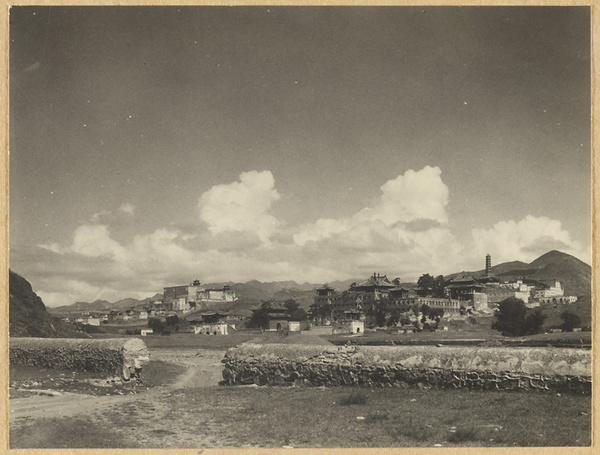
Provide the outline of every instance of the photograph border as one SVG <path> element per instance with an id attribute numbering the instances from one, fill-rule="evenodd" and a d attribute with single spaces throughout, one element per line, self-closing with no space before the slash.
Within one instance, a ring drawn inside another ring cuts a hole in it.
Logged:
<path id="1" fill-rule="evenodd" d="M 591 19 L 591 113 L 590 120 L 591 124 L 592 220 L 592 343 L 593 378 L 598 378 L 600 373 L 597 352 L 598 341 L 596 300 L 600 282 L 597 271 L 600 266 L 597 244 L 599 237 L 599 215 L 596 209 L 599 202 L 598 136 L 600 132 L 599 111 L 600 102 L 597 83 L 599 70 L 600 15 L 595 1 L 495 1 L 482 5 L 483 1 L 313 1 L 204 1 L 182 0 L 171 3 L 162 1 L 126 0 L 119 1 L 97 0 L 90 2 L 82 0 L 72 1 L 57 0 L 43 1 L 24 0 L 18 1 L 2 0 L 0 28 L 0 42 L 3 48 L 0 69 L 3 84 L 0 93 L 0 114 L 3 122 L 2 149 L 0 156 L 0 188 L 2 200 L 0 204 L 0 216 L 2 223 L 0 234 L 2 280 L 0 282 L 3 316 L 0 320 L 1 332 L 3 336 L 1 354 L 3 363 L 8 366 L 8 307 L 9 297 L 8 280 L 9 258 L 9 113 L 9 10 L 11 6 L 197 6 L 270 6 L 283 5 L 306 6 L 478 6 L 589 6 Z M 9 411 L 8 396 L 9 368 L 2 368 L 0 397 L 4 422 L 0 431 L 0 452 L 19 454 L 43 453 L 48 454 L 120 454 L 127 453 L 162 454 L 224 454 L 228 453 L 243 454 L 280 454 L 282 449 L 102 449 L 9 449 L 8 440 Z M 393 453 L 444 453 L 500 453 L 555 454 L 564 453 L 566 448 L 536 448 L 526 447 L 522 448 L 409 448 L 335 449 L 290 449 L 288 453 L 321 454 L 367 454 L 389 455 Z M 592 401 L 593 405 L 592 426 L 592 447 L 568 447 L 569 454 L 593 454 L 598 447 L 599 426 L 597 413 L 600 403 L 598 384 L 592 380 Z"/>

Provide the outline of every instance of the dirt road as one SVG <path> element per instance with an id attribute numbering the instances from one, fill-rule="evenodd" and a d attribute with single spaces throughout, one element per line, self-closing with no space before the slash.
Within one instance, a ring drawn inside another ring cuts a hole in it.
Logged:
<path id="1" fill-rule="evenodd" d="M 11 448 L 44 447 L 37 423 L 42 419 L 64 419 L 69 418 L 86 419 L 95 424 L 114 426 L 115 422 L 121 419 L 127 422 L 126 427 L 136 428 L 136 439 L 129 442 L 135 447 L 230 447 L 232 442 L 227 439 L 218 428 L 210 428 L 211 423 L 206 420 L 203 433 L 190 432 L 188 428 L 178 428 L 172 425 L 168 417 L 173 411 L 170 405 L 170 399 L 178 390 L 187 389 L 205 389 L 217 386 L 221 379 L 223 351 L 158 349 L 151 352 L 152 359 L 184 366 L 186 371 L 177 377 L 173 383 L 145 390 L 136 389 L 121 395 L 97 396 L 64 392 L 42 393 L 27 397 L 10 399 L 9 405 L 10 411 Z M 27 428 L 32 429 L 32 434 L 27 435 Z M 192 416 L 197 420 L 204 420 L 196 416 Z M 216 440 L 214 436 L 222 434 Z"/>

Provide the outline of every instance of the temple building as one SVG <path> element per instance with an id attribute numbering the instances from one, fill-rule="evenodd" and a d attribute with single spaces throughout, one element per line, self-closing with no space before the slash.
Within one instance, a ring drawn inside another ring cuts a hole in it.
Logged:
<path id="1" fill-rule="evenodd" d="M 163 294 L 163 305 L 167 308 L 172 311 L 185 313 L 207 305 L 204 304 L 214 304 L 232 302 L 236 300 L 235 292 L 227 285 L 220 288 L 206 288 L 202 286 L 199 280 L 194 280 L 194 282 L 188 285 L 165 287 Z"/>

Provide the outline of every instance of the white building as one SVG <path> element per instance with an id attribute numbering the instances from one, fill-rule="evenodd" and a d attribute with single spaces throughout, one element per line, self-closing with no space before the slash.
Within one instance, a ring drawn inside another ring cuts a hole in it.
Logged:
<path id="1" fill-rule="evenodd" d="M 228 335 L 228 325 L 225 323 L 218 323 L 216 324 L 206 324 L 195 326 L 193 328 L 193 333 L 203 335 Z"/>
<path id="2" fill-rule="evenodd" d="M 549 297 L 559 297 L 564 295 L 564 290 L 561 285 L 559 281 L 555 280 L 554 285 L 547 288 L 541 289 L 536 289 L 534 293 L 534 298 L 539 299 Z"/>

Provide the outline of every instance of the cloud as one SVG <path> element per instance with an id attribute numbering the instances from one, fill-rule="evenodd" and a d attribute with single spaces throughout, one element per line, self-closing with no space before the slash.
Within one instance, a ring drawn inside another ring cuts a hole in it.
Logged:
<path id="1" fill-rule="evenodd" d="M 134 205 L 130 203 L 125 203 L 121 205 L 118 210 L 121 212 L 132 215 L 133 217 L 135 209 L 135 205 Z"/>
<path id="2" fill-rule="evenodd" d="M 516 260 L 530 262 L 550 250 L 555 249 L 581 258 L 586 256 L 586 252 L 580 243 L 571 239 L 569 232 L 563 229 L 560 221 L 551 219 L 543 216 L 539 217 L 529 215 L 517 222 L 513 220 L 497 222 L 491 229 L 472 229 L 473 245 L 473 250 L 480 255 L 488 253 L 492 255 L 495 263 Z"/>
<path id="3" fill-rule="evenodd" d="M 441 179 L 441 170 L 437 167 L 426 166 L 420 171 L 409 170 L 395 179 L 387 181 L 381 188 L 381 195 L 373 206 L 364 208 L 350 217 L 339 219 L 321 219 L 312 224 L 303 226 L 302 230 L 293 237 L 299 245 L 304 245 L 308 241 L 316 241 L 336 235 L 345 235 L 356 240 L 361 244 L 370 242 L 375 231 L 387 228 L 386 236 L 389 241 L 407 239 L 408 232 L 421 229 L 425 230 L 446 224 L 448 220 L 446 209 L 448 202 L 448 189 Z M 379 222 L 379 229 L 375 226 Z"/>
<path id="4" fill-rule="evenodd" d="M 290 226 L 270 213 L 272 205 L 280 199 L 272 172 L 243 172 L 237 181 L 214 186 L 198 197 L 198 221 L 194 224 L 172 224 L 147 233 L 139 233 L 126 242 L 119 242 L 111 236 L 111 229 L 119 229 L 121 219 L 106 211 L 98 212 L 75 229 L 69 244 L 50 242 L 41 245 L 34 251 L 18 252 L 19 259 L 11 260 L 11 266 L 16 263 L 24 276 L 33 278 L 32 282 L 49 305 L 101 298 L 109 300 L 133 296 L 150 296 L 167 286 L 187 283 L 196 278 L 206 282 L 262 280 L 266 281 L 289 280 L 321 283 L 338 279 L 360 279 L 377 272 L 414 281 L 423 273 L 444 274 L 473 268 L 473 264 L 481 264 L 486 253 L 491 253 L 494 263 L 516 260 L 530 261 L 551 249 L 557 249 L 584 259 L 585 251 L 556 220 L 528 215 L 519 221 L 501 221 L 489 228 L 473 229 L 470 244 L 461 244 L 455 236 L 448 215 L 449 192 L 439 168 L 427 166 L 420 170 L 409 170 L 381 186 L 379 196 L 369 205 L 345 217 L 320 219 L 300 226 Z M 131 204 L 123 204 L 117 211 L 131 216 L 136 208 Z"/>
<path id="5" fill-rule="evenodd" d="M 304 249 L 310 260 L 322 268 L 354 277 L 360 271 L 386 270 L 394 274 L 406 274 L 404 278 L 414 279 L 418 269 L 424 273 L 444 267 L 450 270 L 459 256 L 461 248 L 448 227 L 447 205 L 449 192 L 441 177 L 441 169 L 427 166 L 418 171 L 410 170 L 381 186 L 381 194 L 371 207 L 366 207 L 347 218 L 335 219 L 320 219 L 313 223 L 302 226 L 294 236 L 295 243 Z"/>
<path id="6" fill-rule="evenodd" d="M 209 190 L 202 194 L 199 200 L 200 219 L 205 223 L 212 234 L 234 231 L 238 232 L 249 231 L 254 232 L 265 242 L 283 223 L 268 213 L 273 203 L 278 200 L 280 196 L 274 186 L 274 179 L 271 171 L 251 171 L 240 174 L 239 181 L 228 184 L 215 185 Z"/>
<path id="7" fill-rule="evenodd" d="M 103 210 L 103 211 L 95 213 L 90 217 L 90 222 L 95 223 L 99 223 L 99 222 L 108 220 L 113 217 L 112 216 L 112 212 L 105 210 Z"/>
<path id="8" fill-rule="evenodd" d="M 76 228 L 73 234 L 73 241 L 70 248 L 72 252 L 85 256 L 91 257 L 104 256 L 111 256 L 117 258 L 125 254 L 124 248 L 117 242 L 110 237 L 109 228 L 105 225 L 97 225 L 85 224 Z"/>

